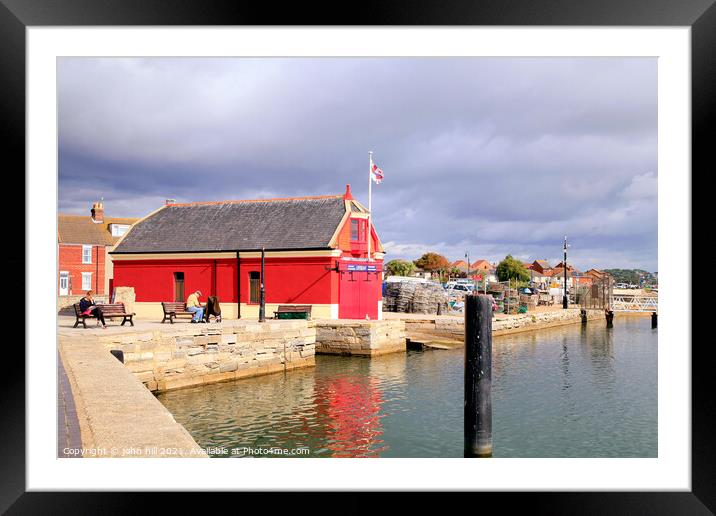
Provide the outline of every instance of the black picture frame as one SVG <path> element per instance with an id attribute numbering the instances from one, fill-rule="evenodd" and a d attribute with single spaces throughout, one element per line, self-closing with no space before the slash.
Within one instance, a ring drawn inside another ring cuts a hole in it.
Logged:
<path id="1" fill-rule="evenodd" d="M 592 0 L 577 2 L 570 0 L 489 0 L 478 3 L 468 0 L 446 2 L 417 0 L 369 1 L 336 4 L 326 2 L 273 4 L 266 2 L 224 1 L 100 0 L 0 0 L 0 109 L 3 135 L 0 139 L 6 182 L 15 182 L 13 197 L 24 198 L 25 142 L 25 28 L 33 26 L 190 25 L 425 25 L 686 26 L 692 27 L 692 170 L 714 171 L 712 146 L 715 140 L 716 54 L 716 7 L 713 0 Z M 716 405 L 710 387 L 712 348 L 708 339 L 692 347 L 692 484 L 691 492 L 551 493 L 524 493 L 480 494 L 481 498 L 497 501 L 504 512 L 526 503 L 530 512 L 556 514 L 590 513 L 599 514 L 708 514 L 716 512 L 716 455 L 709 424 Z M 0 412 L 3 416 L 0 463 L 0 511 L 11 514 L 58 513 L 85 514 L 143 512 L 148 494 L 129 493 L 25 492 L 25 353 L 14 341 L 5 346 L 3 356 L 6 366 L 3 372 L 4 385 L 0 392 Z M 25 242 L 24 226 L 16 222 L 22 211 L 18 205 L 12 212 L 8 243 L 14 250 L 5 262 L 14 269 L 24 268 L 24 246 L 19 250 L 19 242 Z M 193 496 L 175 494 L 162 500 L 163 510 L 191 510 L 193 504 L 205 510 L 215 506 L 225 496 L 214 493 L 211 506 Z M 10 274 L 9 292 L 27 295 L 23 277 L 18 274 Z M 373 510 L 365 494 L 351 493 L 353 509 Z M 277 498 L 251 500 L 243 498 L 242 507 L 248 508 L 253 500 L 274 510 L 281 508 Z M 683 342 L 666 344 L 688 346 L 693 336 L 686 334 Z M 306 503 L 294 495 L 285 505 Z M 422 504 L 422 496 L 415 495 L 411 500 Z M 698 177 L 692 173 L 692 192 Z M 318 496 L 312 504 L 321 504 Z M 252 499 L 256 495 L 241 494 Z"/>

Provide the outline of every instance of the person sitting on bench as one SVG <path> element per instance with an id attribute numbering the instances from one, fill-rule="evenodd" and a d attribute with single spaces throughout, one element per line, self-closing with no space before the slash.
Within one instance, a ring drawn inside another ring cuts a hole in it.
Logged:
<path id="1" fill-rule="evenodd" d="M 83 298 L 79 302 L 80 307 L 80 311 L 82 315 L 92 315 L 98 318 L 98 326 L 101 322 L 103 329 L 107 328 L 103 315 L 101 308 L 97 306 L 92 296 L 93 292 L 92 290 L 89 290 Z"/>
<path id="2" fill-rule="evenodd" d="M 201 296 L 201 292 L 198 290 L 189 296 L 186 303 L 187 311 L 194 313 L 191 323 L 204 323 L 203 317 L 204 313 L 204 308 L 199 301 L 199 296 Z"/>
<path id="3" fill-rule="evenodd" d="M 205 310 L 206 322 L 208 323 L 210 320 L 210 316 L 214 314 L 216 322 L 221 322 L 221 310 L 218 297 L 214 296 L 208 296 Z"/>

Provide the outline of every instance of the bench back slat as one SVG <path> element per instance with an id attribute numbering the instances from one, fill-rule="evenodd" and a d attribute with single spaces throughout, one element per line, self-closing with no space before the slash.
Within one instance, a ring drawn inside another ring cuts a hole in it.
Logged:
<path id="1" fill-rule="evenodd" d="M 187 311 L 186 302 L 162 302 L 162 306 L 165 313 L 169 313 L 176 312 L 176 313 L 183 312 L 192 313 Z"/>
<path id="2" fill-rule="evenodd" d="M 125 314 L 125 306 L 121 301 L 116 303 L 109 304 L 105 304 L 97 305 L 101 308 L 103 315 L 120 314 Z"/>
<path id="3" fill-rule="evenodd" d="M 276 312 L 281 313 L 287 313 L 306 312 L 310 313 L 311 311 L 312 305 L 279 305 Z"/>

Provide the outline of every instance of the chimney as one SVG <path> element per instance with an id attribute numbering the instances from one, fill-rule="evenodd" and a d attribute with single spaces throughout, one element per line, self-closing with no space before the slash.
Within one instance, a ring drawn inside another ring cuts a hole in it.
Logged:
<path id="1" fill-rule="evenodd" d="M 351 192 L 350 188 L 350 184 L 347 184 L 346 186 L 346 190 L 343 197 L 344 200 L 352 200 L 354 199 Z"/>
<path id="2" fill-rule="evenodd" d="M 165 205 L 169 205 L 174 204 L 176 203 L 176 199 L 166 199 L 165 201 Z"/>
<path id="3" fill-rule="evenodd" d="M 94 202 L 91 211 L 92 220 L 96 223 L 103 223 L 104 219 L 103 214 L 104 216 L 103 202 Z"/>

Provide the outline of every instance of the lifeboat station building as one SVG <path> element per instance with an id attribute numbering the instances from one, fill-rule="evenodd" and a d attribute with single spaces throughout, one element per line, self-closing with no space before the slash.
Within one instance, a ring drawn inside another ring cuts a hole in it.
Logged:
<path id="1" fill-rule="evenodd" d="M 352 197 L 349 184 L 343 195 L 278 199 L 183 203 L 168 203 L 132 225 L 111 253 L 114 269 L 113 286 L 133 287 L 136 296 L 134 310 L 139 317 L 162 319 L 161 301 L 185 301 L 188 295 L 197 290 L 201 291 L 200 302 L 205 303 L 208 296 L 218 296 L 224 318 L 258 318 L 259 308 L 261 254 L 264 249 L 266 317 L 271 317 L 279 305 L 312 305 L 312 318 L 380 319 L 382 312 L 382 279 L 384 250 L 374 228 L 369 227 L 368 210 Z"/>

